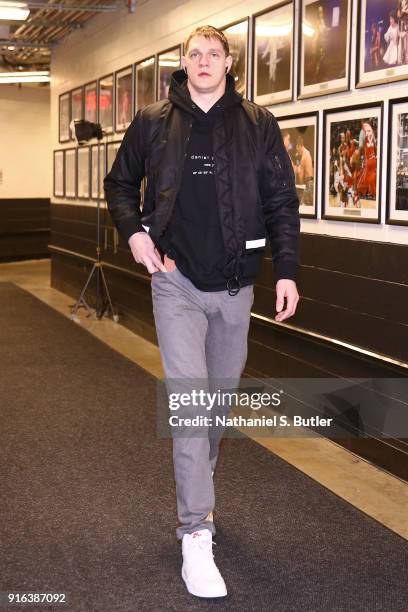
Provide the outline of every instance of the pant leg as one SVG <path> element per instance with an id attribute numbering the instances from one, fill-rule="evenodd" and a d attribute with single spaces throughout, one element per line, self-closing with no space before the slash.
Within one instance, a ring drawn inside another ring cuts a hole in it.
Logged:
<path id="1" fill-rule="evenodd" d="M 214 392 L 223 388 L 232 390 L 238 387 L 242 373 L 245 367 L 247 356 L 247 340 L 250 321 L 250 314 L 254 299 L 254 292 L 253 285 L 249 285 L 240 289 L 237 295 L 231 297 L 227 291 L 217 292 L 210 296 L 211 302 L 208 318 L 208 331 L 206 339 L 206 361 L 209 379 L 210 391 Z M 220 426 L 211 428 L 209 433 L 210 445 L 210 462 L 213 471 L 216 466 L 220 443 L 224 429 Z M 221 415 L 229 413 L 230 407 L 227 403 L 216 408 L 216 412 Z"/>
<path id="2" fill-rule="evenodd" d="M 186 379 L 191 379 L 208 380 L 205 350 L 205 340 L 208 329 L 208 323 L 200 291 L 176 268 L 172 273 L 157 272 L 152 275 L 152 287 L 153 309 L 160 351 L 166 380 L 170 379 L 169 386 L 180 388 L 185 385 L 187 391 L 190 385 Z M 206 528 L 215 533 L 214 524 L 205 520 L 209 512 L 213 510 L 215 500 L 209 453 L 208 427 L 189 428 L 189 437 L 173 435 L 173 458 L 176 487 L 178 519 L 181 525 L 176 529 L 176 535 L 179 540 L 187 533 Z M 182 414 L 188 414 L 189 407 L 185 407 Z M 195 414 L 192 407 L 190 413 Z"/>

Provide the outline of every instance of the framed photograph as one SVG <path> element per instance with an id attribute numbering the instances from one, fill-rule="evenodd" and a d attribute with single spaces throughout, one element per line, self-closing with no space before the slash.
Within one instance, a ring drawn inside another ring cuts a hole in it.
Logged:
<path id="1" fill-rule="evenodd" d="M 359 0 L 357 67 L 357 87 L 361 87 L 408 78 L 408 0 Z"/>
<path id="2" fill-rule="evenodd" d="M 179 44 L 178 46 L 165 51 L 158 55 L 158 66 L 157 99 L 160 100 L 167 98 L 171 79 L 172 73 L 180 68 L 181 62 L 181 48 Z"/>
<path id="3" fill-rule="evenodd" d="M 84 102 L 83 87 L 80 87 L 71 91 L 71 120 L 79 120 L 84 118 Z"/>
<path id="4" fill-rule="evenodd" d="M 249 18 L 247 19 L 231 24 L 222 29 L 228 40 L 231 55 L 233 59 L 231 74 L 234 78 L 236 91 L 247 98 L 248 46 Z"/>
<path id="5" fill-rule="evenodd" d="M 382 146 L 381 141 L 383 118 L 383 103 L 375 104 L 370 103 L 353 107 L 325 110 L 323 114 L 323 131 L 324 135 L 323 152 L 322 218 L 379 223 L 381 199 L 380 189 L 381 181 L 380 162 L 382 158 Z"/>
<path id="6" fill-rule="evenodd" d="M 283 141 L 290 158 L 295 175 L 296 187 L 299 198 L 300 205 L 299 210 L 301 217 L 309 217 L 316 218 L 317 214 L 317 170 L 319 166 L 318 161 L 318 148 L 317 144 L 318 130 L 318 112 L 312 112 L 306 114 L 289 116 L 277 118 L 278 123 L 281 130 Z"/>
<path id="7" fill-rule="evenodd" d="M 90 200 L 90 146 L 84 146 L 77 149 L 77 195 L 78 199 L 83 199 Z"/>
<path id="8" fill-rule="evenodd" d="M 84 119 L 93 123 L 97 123 L 97 85 L 96 81 L 89 83 L 84 86 Z"/>
<path id="9" fill-rule="evenodd" d="M 104 199 L 103 180 L 106 174 L 106 151 L 104 143 L 100 143 L 91 146 L 91 198 L 96 201 L 98 197 L 102 200 Z M 98 147 L 99 149 L 99 190 L 98 187 Z"/>
<path id="10" fill-rule="evenodd" d="M 118 150 L 121 144 L 121 141 L 117 141 L 113 142 L 110 142 L 106 144 L 106 175 L 110 172 Z"/>
<path id="11" fill-rule="evenodd" d="M 53 152 L 53 193 L 55 197 L 64 197 L 65 193 L 64 169 L 64 150 L 57 150 Z"/>
<path id="12" fill-rule="evenodd" d="M 102 128 L 105 133 L 112 133 L 114 124 L 114 105 L 113 100 L 114 78 L 113 74 L 109 74 L 99 79 L 98 84 L 98 118 Z"/>
<path id="13" fill-rule="evenodd" d="M 77 149 L 75 148 L 65 149 L 65 197 L 68 198 L 73 198 L 73 199 L 77 197 L 77 183 L 76 179 L 77 161 Z"/>
<path id="14" fill-rule="evenodd" d="M 125 131 L 132 121 L 133 115 L 133 93 L 134 89 L 133 84 L 133 66 L 128 67 L 115 73 L 115 131 L 120 132 Z"/>
<path id="15" fill-rule="evenodd" d="M 390 224 L 408 225 L 408 98 L 396 100 L 391 100 L 389 107 L 388 164 L 387 217 L 386 222 Z"/>
<path id="16" fill-rule="evenodd" d="M 253 29 L 254 33 L 253 54 L 253 99 L 255 103 L 262 105 L 270 105 L 293 100 L 293 37 L 294 15 L 294 1 L 281 3 L 254 16 Z"/>
<path id="17" fill-rule="evenodd" d="M 140 109 L 155 102 L 156 96 L 155 92 L 156 76 L 156 60 L 154 56 L 143 60 L 135 64 L 135 113 Z"/>
<path id="18" fill-rule="evenodd" d="M 299 29 L 300 35 L 299 83 L 298 88 L 299 98 L 303 98 L 331 93 L 349 89 L 351 24 L 352 14 L 352 0 L 302 0 L 300 16 L 301 20 Z"/>
<path id="19" fill-rule="evenodd" d="M 70 141 L 70 132 L 71 110 L 71 97 L 70 92 L 68 92 L 59 96 L 59 142 L 66 142 Z"/>

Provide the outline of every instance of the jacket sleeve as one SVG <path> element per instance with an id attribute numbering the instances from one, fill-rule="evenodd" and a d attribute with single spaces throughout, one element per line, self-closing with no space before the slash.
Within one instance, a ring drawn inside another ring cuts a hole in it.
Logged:
<path id="1" fill-rule="evenodd" d="M 299 209 L 299 201 L 295 184 L 295 177 L 291 161 L 283 143 L 281 132 L 275 117 L 269 112 L 265 129 L 265 157 L 263 166 L 264 170 L 261 188 L 263 210 L 266 227 L 272 250 L 272 259 L 274 267 L 276 280 L 283 279 L 290 279 L 295 280 L 298 273 L 299 263 L 300 226 Z"/>
<path id="2" fill-rule="evenodd" d="M 113 221 L 119 233 L 127 243 L 134 233 L 144 230 L 141 221 L 141 213 L 140 208 L 141 194 L 140 190 L 141 182 L 145 175 L 145 140 L 143 132 L 143 124 L 141 110 L 139 110 L 125 134 L 111 169 L 104 179 L 104 188 L 107 205 Z"/>

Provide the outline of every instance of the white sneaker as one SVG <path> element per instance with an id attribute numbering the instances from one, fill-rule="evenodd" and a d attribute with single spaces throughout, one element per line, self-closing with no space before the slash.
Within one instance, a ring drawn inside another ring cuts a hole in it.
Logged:
<path id="1" fill-rule="evenodd" d="M 188 591 L 192 594 L 199 597 L 223 597 L 227 595 L 227 591 L 225 583 L 214 561 L 214 556 L 212 552 L 212 535 L 209 529 L 203 529 L 189 534 L 185 534 L 182 539 L 182 550 L 183 556 L 182 577 L 186 585 Z"/>

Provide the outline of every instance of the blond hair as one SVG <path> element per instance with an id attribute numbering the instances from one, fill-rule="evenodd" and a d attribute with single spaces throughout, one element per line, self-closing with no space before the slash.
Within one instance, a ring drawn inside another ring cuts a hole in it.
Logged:
<path id="1" fill-rule="evenodd" d="M 214 27 L 209 25 L 204 26 L 200 26 L 191 32 L 187 38 L 184 44 L 184 52 L 186 53 L 191 40 L 195 36 L 202 36 L 209 40 L 209 39 L 214 38 L 220 41 L 227 57 L 230 55 L 229 44 L 227 39 L 224 33 L 220 30 Z"/>

